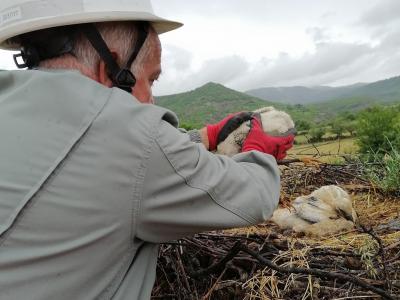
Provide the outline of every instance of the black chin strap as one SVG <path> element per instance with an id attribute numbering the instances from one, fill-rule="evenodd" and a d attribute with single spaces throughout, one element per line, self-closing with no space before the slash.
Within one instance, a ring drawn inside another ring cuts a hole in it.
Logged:
<path id="1" fill-rule="evenodd" d="M 148 23 L 143 21 L 139 22 L 137 22 L 138 35 L 137 40 L 134 51 L 132 53 L 126 64 L 126 68 L 131 68 L 132 65 L 140 51 L 147 38 L 148 34 Z"/>
<path id="2" fill-rule="evenodd" d="M 114 84 L 114 86 L 131 93 L 136 81 L 134 74 L 130 70 L 133 63 L 140 51 L 148 35 L 148 22 L 137 22 L 138 32 L 138 36 L 135 47 L 125 66 L 121 68 L 117 63 L 104 40 L 94 24 L 87 24 L 81 25 L 81 29 L 91 44 L 106 64 L 109 75 Z"/>
<path id="3" fill-rule="evenodd" d="M 131 93 L 136 82 L 136 78 L 130 70 L 133 63 L 137 57 L 148 35 L 148 22 L 143 21 L 135 22 L 138 29 L 138 35 L 134 50 L 124 66 L 120 67 L 114 58 L 103 38 L 94 24 L 84 24 L 76 26 L 71 26 L 49 29 L 45 31 L 41 31 L 20 37 L 22 48 L 21 53 L 14 55 L 14 61 L 18 68 L 27 68 L 31 69 L 37 67 L 42 60 L 60 56 L 61 55 L 73 52 L 74 40 L 73 36 L 81 30 L 105 63 L 107 67 L 108 75 L 113 82 L 114 86 Z M 22 59 L 22 63 L 18 62 L 18 58 Z"/>

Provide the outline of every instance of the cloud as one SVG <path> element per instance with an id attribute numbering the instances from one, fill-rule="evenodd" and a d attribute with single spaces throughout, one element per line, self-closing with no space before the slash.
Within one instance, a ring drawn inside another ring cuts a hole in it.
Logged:
<path id="1" fill-rule="evenodd" d="M 162 53 L 163 61 L 168 63 L 168 67 L 171 67 L 177 71 L 183 71 L 187 70 L 191 66 L 193 59 L 193 54 L 186 50 L 172 45 L 168 45 L 163 47 Z"/>
<path id="2" fill-rule="evenodd" d="M 300 55 L 282 52 L 276 57 L 264 56 L 257 60 L 251 61 L 247 58 L 230 55 L 206 61 L 199 68 L 194 68 L 192 63 L 186 64 L 181 73 L 179 84 L 171 84 L 171 80 L 167 75 L 164 79 L 165 81 L 159 90 L 159 94 L 180 92 L 195 88 L 209 81 L 215 81 L 232 88 L 244 91 L 249 89 L 269 86 L 314 85 L 344 85 L 359 82 L 372 82 L 400 74 L 400 26 L 393 25 L 400 21 L 397 15 L 400 10 L 400 0 L 382 0 L 358 18 L 358 26 L 342 27 L 346 34 L 344 38 L 334 25 L 308 26 L 304 30 L 309 37 L 314 47 Z M 355 29 L 349 35 L 350 29 Z"/>
<path id="3" fill-rule="evenodd" d="M 235 83 L 243 89 L 247 89 L 265 86 L 280 86 L 301 84 L 306 85 L 326 84 L 336 80 L 342 76 L 348 76 L 348 73 L 357 72 L 359 68 L 350 68 L 356 65 L 358 61 L 368 54 L 371 49 L 368 45 L 362 45 L 333 42 L 328 43 L 317 43 L 316 48 L 314 53 L 308 53 L 299 58 L 294 58 L 287 56 L 281 56 L 276 60 L 267 62 L 261 61 L 257 64 L 253 65 L 253 69 L 245 77 Z"/>
<path id="4" fill-rule="evenodd" d="M 181 71 L 180 76 L 171 77 L 167 75 L 161 80 L 160 85 L 156 87 L 156 94 L 175 93 L 193 89 L 210 81 L 217 82 L 235 89 L 244 91 L 250 89 L 268 86 L 307 85 L 318 85 L 339 82 L 344 78 L 351 77 L 374 65 L 373 59 L 378 59 L 381 55 L 374 55 L 374 50 L 369 44 L 355 44 L 339 42 L 317 42 L 315 46 L 315 52 L 307 53 L 300 57 L 292 57 L 286 53 L 282 53 L 278 58 L 271 59 L 264 57 L 258 61 L 251 63 L 242 57 L 230 56 L 206 61 L 199 69 L 195 70 L 189 67 Z"/>
<path id="5" fill-rule="evenodd" d="M 154 90 L 155 95 L 160 95 L 186 91 L 196 88 L 211 81 L 220 83 L 226 85 L 247 73 L 250 64 L 243 58 L 235 55 L 214 59 L 207 60 L 198 67 L 195 67 L 192 59 L 186 59 L 182 56 L 183 61 L 178 60 L 175 58 L 186 52 L 185 50 L 174 47 L 173 48 L 169 48 L 168 53 L 163 57 L 166 61 L 162 67 L 164 70 L 160 79 L 156 84 Z M 169 52 L 169 51 L 175 49 L 178 53 Z M 171 56 L 171 60 L 167 59 Z M 179 68 L 176 67 L 178 64 Z"/>
<path id="6" fill-rule="evenodd" d="M 276 1 L 256 0 L 251 3 L 240 1 L 210 1 L 189 3 L 186 1 L 172 0 L 168 2 L 168 6 L 161 0 L 156 0 L 159 9 L 164 12 L 178 12 L 187 24 L 187 28 L 172 34 L 171 43 L 178 47 L 189 49 L 193 54 L 190 60 L 182 58 L 184 62 L 178 72 L 172 50 L 170 54 L 171 63 L 165 62 L 164 75 L 155 90 L 155 95 L 187 91 L 210 81 L 215 81 L 232 88 L 244 91 L 249 89 L 267 86 L 302 85 L 329 85 L 350 84 L 361 81 L 373 81 L 396 75 L 396 68 L 399 64 L 400 26 L 393 26 L 398 20 L 397 16 L 400 9 L 400 0 L 364 0 L 325 2 L 308 0 L 297 3 L 289 0 Z M 224 26 L 229 26 L 229 30 L 221 34 L 218 30 Z M 248 45 L 253 51 L 241 48 L 241 45 Z M 229 43 L 220 42 L 229 36 Z M 187 38 L 181 40 L 177 37 L 181 34 Z M 241 42 L 236 45 L 232 40 Z M 203 22 L 206 15 L 208 22 Z M 179 49 L 176 56 L 181 56 Z M 210 59 L 213 55 L 218 57 Z"/>
<path id="7" fill-rule="evenodd" d="M 361 18 L 360 23 L 364 25 L 371 26 L 375 26 L 379 27 L 383 26 L 399 21 L 400 1 L 396 0 L 380 0 L 379 3 L 366 12 Z"/>
<path id="8" fill-rule="evenodd" d="M 180 75 L 172 79 L 166 76 L 158 89 L 158 95 L 169 93 L 181 92 L 193 89 L 210 81 L 215 81 L 232 88 L 244 91 L 255 88 L 270 86 L 281 86 L 304 85 L 308 86 L 321 85 L 344 85 L 359 82 L 370 82 L 400 74 L 400 30 L 384 37 L 378 44 L 373 46 L 368 43 L 358 43 L 331 41 L 329 35 L 326 35 L 324 30 L 314 28 L 308 32 L 314 36 L 315 44 L 315 50 L 298 57 L 294 57 L 282 52 L 277 58 L 264 57 L 255 62 L 250 62 L 242 57 L 234 56 L 229 56 L 206 61 L 200 68 L 194 69 L 192 64 L 187 64 L 185 68 L 181 70 Z"/>
<path id="9" fill-rule="evenodd" d="M 249 66 L 248 62 L 244 58 L 237 56 L 228 56 L 223 58 L 208 60 L 204 62 L 200 69 L 196 72 L 195 77 L 196 78 L 194 82 L 198 82 L 198 84 L 205 83 L 210 81 L 228 84 L 230 82 L 241 76 L 246 73 Z"/>
<path id="10" fill-rule="evenodd" d="M 330 37 L 327 31 L 329 31 L 325 28 L 315 27 L 311 27 L 306 29 L 306 33 L 311 36 L 312 40 L 316 43 L 322 42 L 326 41 L 330 39 Z"/>

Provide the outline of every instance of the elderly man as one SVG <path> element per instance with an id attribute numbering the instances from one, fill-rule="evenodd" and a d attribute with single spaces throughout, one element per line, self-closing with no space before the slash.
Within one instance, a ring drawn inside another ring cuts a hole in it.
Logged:
<path id="1" fill-rule="evenodd" d="M 275 158 L 282 158 L 293 143 L 293 137 L 276 138 L 264 135 L 256 118 L 252 122 L 252 128 L 243 146 L 243 152 L 231 158 L 212 154 L 219 131 L 230 118 L 185 135 L 177 129 L 177 118 L 172 112 L 148 103 L 154 102 L 150 87 L 160 74 L 160 59 L 161 49 L 158 34 L 177 28 L 182 24 L 155 17 L 149 1 L 63 0 L 0 0 L 0 48 L 22 50 L 15 58 L 17 65 L 27 71 L 0 71 L 0 299 L 149 299 L 155 276 L 158 244 L 207 230 L 250 225 L 269 219 L 277 204 L 279 196 L 279 177 Z"/>

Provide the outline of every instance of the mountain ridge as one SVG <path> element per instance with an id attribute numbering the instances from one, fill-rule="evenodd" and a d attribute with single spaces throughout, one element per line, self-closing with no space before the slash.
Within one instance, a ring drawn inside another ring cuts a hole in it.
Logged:
<path id="1" fill-rule="evenodd" d="M 259 108 L 267 106 L 273 106 L 278 109 L 286 111 L 290 114 L 295 121 L 303 119 L 314 119 L 316 114 L 314 110 L 303 106 L 290 106 L 263 100 L 229 88 L 217 83 L 210 82 L 191 91 L 182 93 L 158 97 L 156 97 L 156 104 L 171 110 L 176 113 L 180 120 L 181 126 L 188 128 L 200 128 L 209 123 L 217 122 L 231 113 L 242 111 L 252 111 Z"/>
<path id="2" fill-rule="evenodd" d="M 283 103 L 268 101 L 231 89 L 217 83 L 210 82 L 193 90 L 187 92 L 159 97 L 156 97 L 157 104 L 173 111 L 177 114 L 182 124 L 192 127 L 199 128 L 208 123 L 216 122 L 220 120 L 230 113 L 247 110 L 251 111 L 264 106 L 271 106 L 288 112 L 296 122 L 302 120 L 310 122 L 320 122 L 328 120 L 338 114 L 346 112 L 355 112 L 370 106 L 382 104 L 385 105 L 400 103 L 400 76 L 367 84 L 358 84 L 350 86 L 346 91 L 352 91 L 340 97 L 307 104 L 297 103 L 293 105 Z M 326 87 L 317 87 L 321 91 L 328 91 L 332 88 Z"/>
<path id="3" fill-rule="evenodd" d="M 311 87 L 300 86 L 286 87 L 267 87 L 249 90 L 244 93 L 263 99 L 284 104 L 303 104 L 301 105 L 313 104 L 333 101 L 337 99 L 360 97 L 364 97 L 374 99 L 380 102 L 388 103 L 400 100 L 400 76 L 396 76 L 391 78 L 385 79 L 370 83 L 358 83 L 350 85 L 338 87 L 321 86 Z"/>

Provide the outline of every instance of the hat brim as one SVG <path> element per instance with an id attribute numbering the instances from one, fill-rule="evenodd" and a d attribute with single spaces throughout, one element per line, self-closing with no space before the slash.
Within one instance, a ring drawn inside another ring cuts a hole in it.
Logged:
<path id="1" fill-rule="evenodd" d="M 177 29 L 184 25 L 181 23 L 159 17 L 155 15 L 145 12 L 134 12 L 114 11 L 106 15 L 102 12 L 82 13 L 71 14 L 62 16 L 54 16 L 42 18 L 30 19 L 25 22 L 19 22 L 15 24 L 11 24 L 3 29 L 0 38 L 0 49 L 9 50 L 19 50 L 20 45 L 15 43 L 10 42 L 10 38 L 23 34 L 43 29 L 55 27 L 88 23 L 123 21 L 146 21 L 150 22 L 157 33 L 160 34 Z"/>

